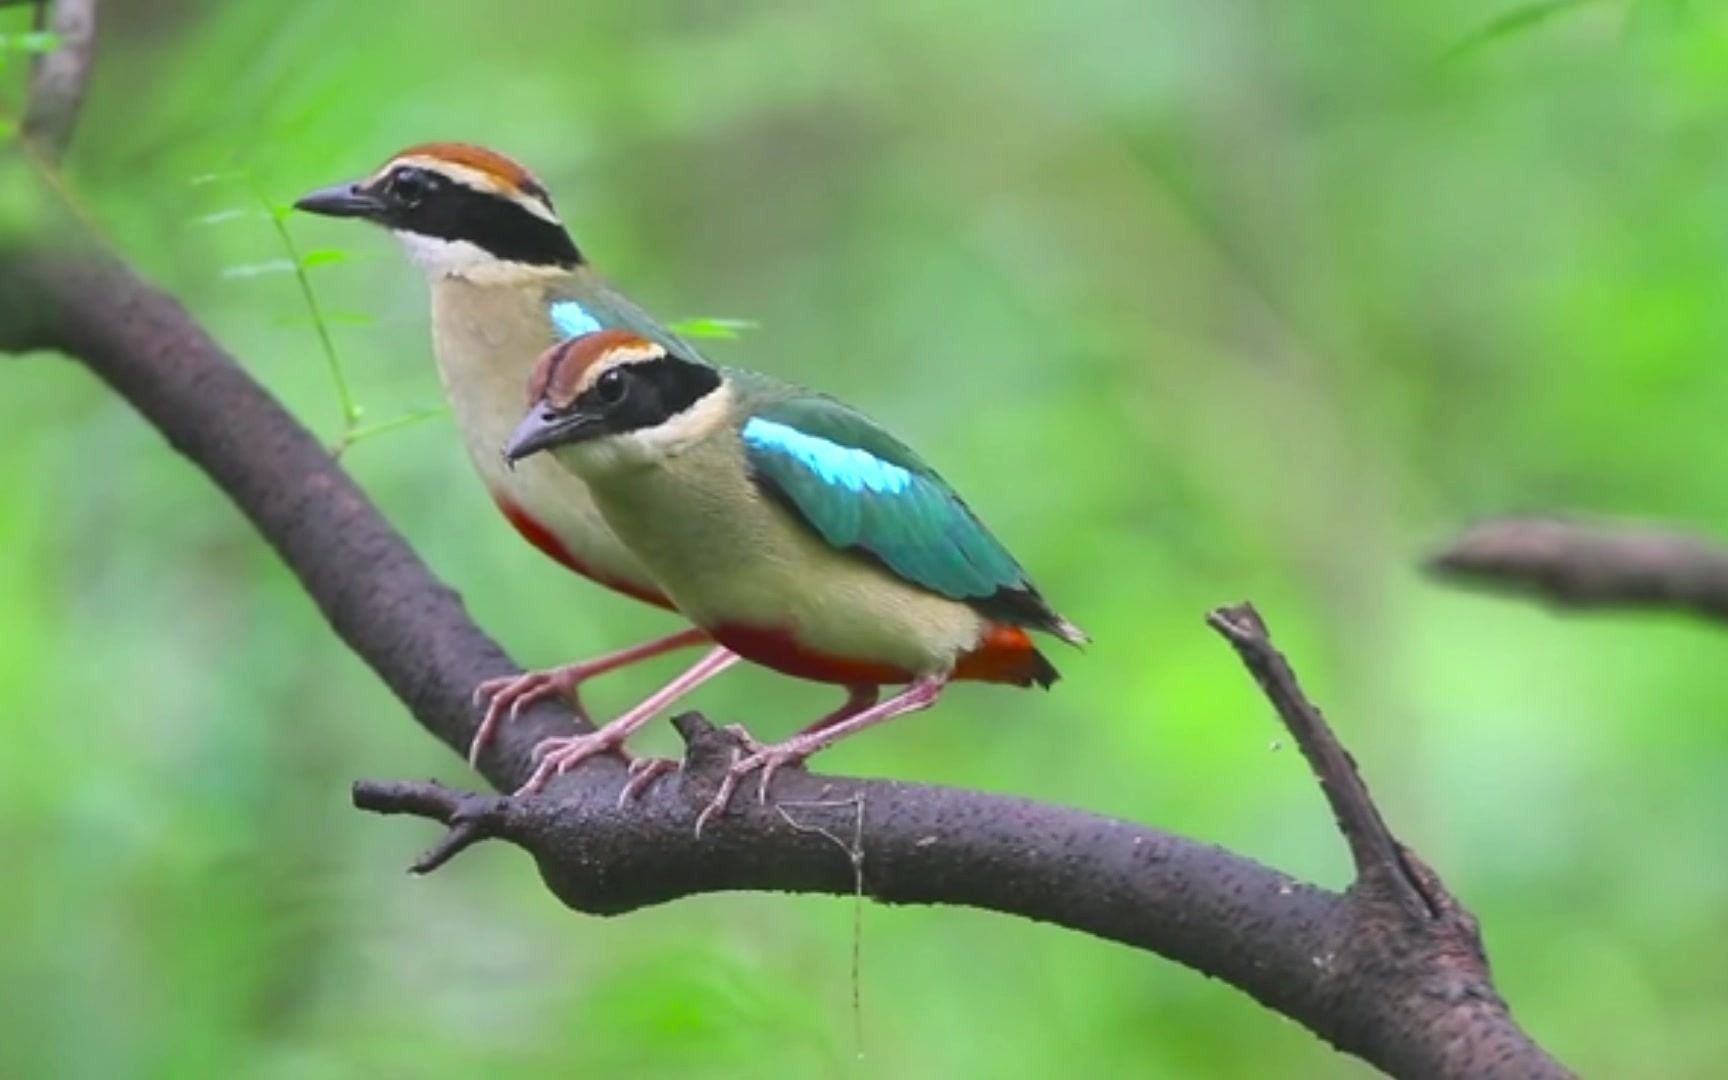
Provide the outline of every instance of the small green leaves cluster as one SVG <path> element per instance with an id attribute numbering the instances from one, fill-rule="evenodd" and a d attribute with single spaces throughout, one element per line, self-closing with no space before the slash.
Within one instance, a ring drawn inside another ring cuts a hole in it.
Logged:
<path id="1" fill-rule="evenodd" d="M 40 31 L 31 31 L 22 33 L 0 34 L 0 63 L 3 63 L 5 54 L 43 55 L 52 52 L 60 47 L 61 39 L 55 33 Z"/>
<path id="2" fill-rule="evenodd" d="M 737 340 L 743 331 L 756 329 L 759 324 L 751 320 L 707 317 L 694 317 L 671 323 L 669 328 L 680 336 L 692 338 L 726 340 Z"/>
<path id="3" fill-rule="evenodd" d="M 242 185 L 251 196 L 253 206 L 224 208 L 198 217 L 198 223 L 211 226 L 240 221 L 267 221 L 282 253 L 281 257 L 225 267 L 221 276 L 235 281 L 277 274 L 292 274 L 334 385 L 342 417 L 342 428 L 330 451 L 338 457 L 358 442 L 443 415 L 448 407 L 440 406 L 417 409 L 371 424 L 364 423 L 366 409 L 355 399 L 330 328 L 337 320 L 323 310 L 312 284 L 311 271 L 345 262 L 351 257 L 346 251 L 335 248 L 300 249 L 286 223 L 294 208 L 271 200 L 248 171 L 237 170 L 194 177 L 193 184 L 200 185 L 228 182 Z M 344 315 L 341 321 L 364 322 L 364 315 Z"/>
<path id="4" fill-rule="evenodd" d="M 0 71 L 6 70 L 10 59 L 17 56 L 39 56 L 52 52 L 60 46 L 61 41 L 58 35 L 48 32 L 31 31 L 19 33 L 0 34 Z M 0 114 L 0 144 L 7 143 L 19 134 L 20 126 L 16 119 L 9 115 Z"/>

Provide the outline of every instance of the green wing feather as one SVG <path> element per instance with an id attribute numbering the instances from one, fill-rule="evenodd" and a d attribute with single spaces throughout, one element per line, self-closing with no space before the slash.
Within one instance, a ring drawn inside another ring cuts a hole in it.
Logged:
<path id="1" fill-rule="evenodd" d="M 819 395 L 795 393 L 760 403 L 743 429 L 747 457 L 758 483 L 788 506 L 833 548 L 863 552 L 903 579 L 938 594 L 970 603 L 991 616 L 1053 630 L 1064 622 L 1048 608 L 1020 566 L 941 477 L 906 446 L 864 416 L 836 401 Z"/>

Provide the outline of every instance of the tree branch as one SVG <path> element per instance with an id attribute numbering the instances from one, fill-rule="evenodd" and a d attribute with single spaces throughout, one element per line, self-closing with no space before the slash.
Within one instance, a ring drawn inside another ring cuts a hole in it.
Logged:
<path id="1" fill-rule="evenodd" d="M 1050 922 L 1158 953 L 1235 985 L 1341 1048 L 1400 1075 L 1566 1075 L 1513 1022 L 1491 984 L 1474 922 L 1421 864 L 1400 854 L 1343 752 L 1248 608 L 1212 617 L 1269 692 L 1323 781 L 1362 872 L 1357 885 L 1338 895 L 1220 849 L 1131 823 L 1016 799 L 920 785 L 823 777 L 788 769 L 772 786 L 773 806 L 742 798 L 698 840 L 693 825 L 735 748 L 728 737 L 692 715 L 678 720 L 690 748 L 685 772 L 652 788 L 640 803 L 617 807 L 625 770 L 615 758 L 596 761 L 555 782 L 542 798 L 514 799 L 454 793 L 431 785 L 356 785 L 355 800 L 366 808 L 431 817 L 458 830 L 416 866 L 428 871 L 473 841 L 494 835 L 528 849 L 550 889 L 575 910 L 613 914 L 701 892 L 748 889 L 850 894 L 856 886 L 851 852 L 837 849 L 831 837 L 857 835 L 865 857 L 864 891 L 884 902 L 963 904 Z M 8 252 L 0 261 L 0 348 L 56 348 L 82 361 L 137 407 L 181 453 L 209 474 L 284 558 L 343 640 L 371 665 L 429 731 L 460 753 L 478 722 L 469 695 L 478 681 L 516 670 L 312 437 L 242 371 L 175 302 L 105 255 Z M 480 765 L 489 782 L 509 791 L 530 774 L 529 749 L 541 738 L 577 728 L 566 708 L 544 702 L 507 727 Z"/>
<path id="2" fill-rule="evenodd" d="M 1355 762 L 1332 732 L 1318 709 L 1305 697 L 1287 660 L 1272 644 L 1267 626 L 1250 603 L 1215 610 L 1207 621 L 1231 643 L 1281 717 L 1318 780 L 1352 855 L 1358 882 L 1382 896 L 1402 903 L 1409 918 L 1437 919 L 1444 899 L 1430 894 L 1430 886 L 1406 861 L 1406 853 L 1384 822 L 1356 768 Z"/>
<path id="3" fill-rule="evenodd" d="M 1356 884 L 1341 894 L 1310 885 L 1222 849 L 1130 823 L 1018 799 L 919 785 L 825 777 L 783 769 L 764 804 L 742 797 L 698 839 L 693 826 L 738 748 L 732 738 L 693 714 L 674 721 L 689 746 L 683 770 L 625 808 L 617 805 L 626 770 L 614 757 L 592 761 L 528 799 L 456 792 L 433 783 L 357 783 L 353 798 L 361 808 L 437 819 L 448 831 L 413 869 L 427 873 L 479 840 L 498 837 L 527 849 L 551 891 L 575 910 L 611 915 L 701 892 L 746 889 L 850 894 L 859 887 L 882 902 L 968 905 L 1056 924 L 1154 952 L 1230 983 L 1341 1048 L 1400 1076 L 1569 1076 L 1517 1027 L 1492 985 L 1474 920 L 1389 832 L 1343 748 L 1306 697 L 1252 607 L 1215 611 L 1209 621 L 1231 642 L 1277 708 L 1321 782 L 1358 867 Z M 79 360 L 126 399 L 233 501 L 294 572 L 340 638 L 378 673 L 426 729 L 460 754 L 478 726 L 471 689 L 484 679 L 518 671 L 311 435 L 247 375 L 174 300 L 78 238 L 54 237 L 52 248 L 0 249 L 0 350 L 55 349 Z M 38 70 L 32 111 L 53 154 L 69 139 L 88 66 L 95 2 L 59 0 L 55 16 L 84 11 L 83 39 L 63 69 Z M 580 728 L 566 707 L 543 701 L 500 732 L 479 765 L 493 787 L 513 790 L 532 772 L 529 751 L 540 739 Z"/>
<path id="4" fill-rule="evenodd" d="M 1429 560 L 1428 570 L 1443 580 L 1530 596 L 1566 608 L 1678 609 L 1713 620 L 1728 620 L 1728 549 L 1692 535 L 1644 525 L 1594 524 L 1547 519 L 1506 519 L 1483 523 L 1471 529 Z"/>

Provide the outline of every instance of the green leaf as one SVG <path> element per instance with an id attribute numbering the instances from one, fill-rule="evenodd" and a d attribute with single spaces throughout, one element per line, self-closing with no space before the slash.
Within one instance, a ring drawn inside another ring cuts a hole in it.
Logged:
<path id="1" fill-rule="evenodd" d="M 1442 59 L 1448 61 L 1456 60 L 1481 49 L 1537 27 L 1558 16 L 1597 2 L 1599 0 L 1534 0 L 1499 16 L 1466 35 L 1446 51 Z"/>
<path id="2" fill-rule="evenodd" d="M 351 258 L 345 250 L 328 248 L 310 250 L 300 257 L 300 265 L 307 269 L 346 262 Z"/>
<path id="3" fill-rule="evenodd" d="M 372 425 L 354 428 L 347 436 L 344 442 L 347 447 L 357 443 L 386 433 L 400 430 L 429 420 L 447 415 L 451 411 L 449 405 L 441 405 L 408 412 Z"/>
<path id="4" fill-rule="evenodd" d="M 293 262 L 285 259 L 278 259 L 258 263 L 237 265 L 224 268 L 221 277 L 229 279 L 243 279 L 278 273 L 293 273 L 297 268 Z"/>
<path id="5" fill-rule="evenodd" d="M 46 54 L 56 50 L 62 45 L 62 39 L 56 34 L 49 32 L 27 32 L 22 34 L 0 35 L 0 50 L 20 52 L 30 54 Z"/>
<path id="6" fill-rule="evenodd" d="M 214 225 L 236 220 L 255 219 L 262 217 L 257 211 L 245 208 L 229 208 L 202 215 L 195 219 L 198 224 L 207 225 Z"/>
<path id="7" fill-rule="evenodd" d="M 740 331 L 757 329 L 760 324 L 752 320 L 702 317 L 696 317 L 672 323 L 670 327 L 674 333 L 684 337 L 730 340 L 736 340 L 740 335 Z"/>

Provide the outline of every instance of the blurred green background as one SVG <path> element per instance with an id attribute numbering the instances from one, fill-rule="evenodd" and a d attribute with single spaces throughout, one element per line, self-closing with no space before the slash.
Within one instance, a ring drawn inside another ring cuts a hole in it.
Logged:
<path id="1" fill-rule="evenodd" d="M 754 318 L 760 327 L 709 352 L 834 391 L 885 421 L 940 466 L 1097 644 L 1055 656 L 1068 678 L 1048 697 L 979 686 L 825 758 L 826 768 L 1025 794 L 1159 825 L 1337 886 L 1348 867 L 1316 788 L 1230 652 L 1200 622 L 1210 605 L 1252 597 L 1359 759 L 1392 824 L 1479 914 L 1500 986 L 1534 1035 L 1586 1075 L 1704 1077 L 1728 1062 L 1728 636 L 1679 618 L 1569 618 L 1424 582 L 1418 558 L 1471 519 L 1511 510 L 1560 509 L 1664 518 L 1728 530 L 1728 21 L 1719 5 L 1660 0 L 1549 5 L 1554 17 L 1476 37 L 1517 5 L 1487 0 L 1204 4 L 1149 0 L 475 4 L 134 0 L 106 5 L 100 65 L 67 173 L 103 228 L 321 435 L 337 439 L 342 416 L 306 310 L 252 189 L 279 205 L 429 137 L 491 143 L 536 167 L 589 256 L 657 313 Z M 486 846 L 425 881 L 402 873 L 432 830 L 349 810 L 348 783 L 360 775 L 474 782 L 334 639 L 283 567 L 210 485 L 78 366 L 39 356 L 0 365 L 0 1076 L 959 1076 L 1359 1076 L 1369 1071 L 1230 989 L 1159 959 L 1055 929 L 966 910 L 865 909 L 860 1044 L 850 1006 L 851 903 L 765 894 L 706 897 L 609 921 L 566 913 L 515 850 Z M 489 507 L 444 416 L 359 442 L 344 459 L 387 514 L 523 663 L 559 662 L 666 630 L 670 619 L 581 583 L 522 544 Z M 367 424 L 439 403 L 420 281 L 383 233 L 297 216 L 287 223 L 300 246 L 346 254 L 311 271 Z M 776 735 L 804 722 L 831 692 L 743 670 L 700 694 L 700 707 Z M 598 682 L 587 701 L 607 714 L 655 687 L 675 661 Z M 7 56 L 0 98 L 15 113 L 23 64 Z"/>

